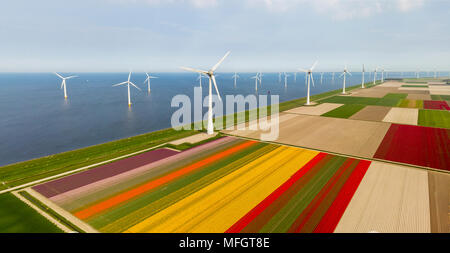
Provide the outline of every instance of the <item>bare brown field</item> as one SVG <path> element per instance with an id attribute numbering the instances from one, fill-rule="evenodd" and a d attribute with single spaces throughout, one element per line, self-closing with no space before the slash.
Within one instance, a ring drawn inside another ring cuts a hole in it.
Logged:
<path id="1" fill-rule="evenodd" d="M 363 97 L 372 97 L 381 98 L 388 94 L 388 91 L 379 89 L 370 88 L 368 89 L 361 89 L 351 94 L 352 96 Z"/>
<path id="2" fill-rule="evenodd" d="M 406 99 L 413 100 L 431 100 L 431 95 L 427 94 L 409 94 Z"/>
<path id="3" fill-rule="evenodd" d="M 338 153 L 362 157 L 372 157 L 375 153 L 391 124 L 389 123 L 353 120 L 315 116 L 289 114 L 288 118 L 285 113 L 280 113 L 280 122 L 279 137 L 275 142 Z M 237 130 L 223 132 L 233 135 L 256 139 L 258 140 L 262 131 L 258 130 Z"/>
<path id="4" fill-rule="evenodd" d="M 431 232 L 434 233 L 450 233 L 450 175 L 445 173 L 435 172 L 430 171 L 428 175 L 429 191 L 430 196 Z"/>
<path id="5" fill-rule="evenodd" d="M 427 171 L 420 170 L 397 165 L 377 162 L 373 162 L 369 168 L 361 183 L 340 221 L 335 231 L 338 233 L 353 232 L 360 233 L 375 232 L 388 233 L 427 233 L 431 231 L 430 226 L 430 215 L 428 181 L 428 175 Z"/>
<path id="6" fill-rule="evenodd" d="M 382 121 L 390 110 L 391 109 L 390 107 L 380 106 L 366 106 L 366 107 L 350 117 L 349 119 L 359 120 L 376 121 Z"/>

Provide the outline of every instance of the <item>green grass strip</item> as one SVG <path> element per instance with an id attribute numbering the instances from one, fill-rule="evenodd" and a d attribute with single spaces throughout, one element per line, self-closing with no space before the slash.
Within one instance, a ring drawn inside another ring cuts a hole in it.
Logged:
<path id="1" fill-rule="evenodd" d="M 450 101 L 450 95 L 431 95 L 432 100 L 443 101 Z"/>
<path id="2" fill-rule="evenodd" d="M 64 217 L 60 215 L 52 209 L 47 206 L 43 203 L 35 198 L 27 192 L 23 191 L 22 191 L 18 193 L 36 206 L 43 211 L 54 218 L 67 227 L 75 231 L 80 233 L 84 233 L 84 231 L 75 225 Z"/>
<path id="3" fill-rule="evenodd" d="M 411 88 L 427 88 L 430 86 L 426 85 L 403 85 L 400 87 Z"/>
<path id="4" fill-rule="evenodd" d="M 382 99 L 406 99 L 408 95 L 409 94 L 397 93 L 389 93 L 385 95 Z"/>
<path id="5" fill-rule="evenodd" d="M 442 128 L 450 129 L 450 112 L 446 111 L 436 110 L 425 110 L 421 109 L 420 111 L 419 109 L 418 125 L 423 126 L 431 127 Z"/>
<path id="6" fill-rule="evenodd" d="M 346 104 L 333 110 L 322 115 L 320 116 L 330 117 L 341 118 L 345 118 L 345 119 L 350 117 L 356 113 L 361 110 L 365 107 L 365 105 L 353 104 Z"/>
<path id="7" fill-rule="evenodd" d="M 264 226 L 260 231 L 262 233 L 285 233 L 290 228 L 293 223 L 325 185 L 341 166 L 348 159 L 344 157 L 335 156 L 323 167 L 320 170 L 301 190 L 297 192 L 289 202 L 267 223 Z"/>
<path id="8" fill-rule="evenodd" d="M 44 217 L 40 215 L 37 211 L 30 207 L 26 204 L 10 193 L 0 195 L 0 233 L 63 233 L 57 226 L 53 224 Z"/>

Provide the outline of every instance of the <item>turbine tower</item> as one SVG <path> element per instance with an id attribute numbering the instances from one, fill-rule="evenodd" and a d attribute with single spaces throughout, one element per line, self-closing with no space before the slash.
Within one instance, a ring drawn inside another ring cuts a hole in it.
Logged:
<path id="1" fill-rule="evenodd" d="M 291 75 L 288 75 L 285 71 L 284 73 L 285 85 L 285 89 L 287 86 L 287 78 Z"/>
<path id="2" fill-rule="evenodd" d="M 346 74 L 350 74 L 348 75 L 352 76 L 350 72 L 348 71 L 347 66 L 347 64 L 344 69 L 342 75 L 341 73 L 341 78 L 343 75 L 343 89 L 342 94 L 347 94 L 345 89 L 346 87 Z"/>
<path id="3" fill-rule="evenodd" d="M 235 72 L 232 78 L 234 79 L 234 88 L 236 88 L 237 80 L 238 77 L 239 79 L 239 74 L 238 76 L 236 72 Z"/>
<path id="4" fill-rule="evenodd" d="M 127 84 L 128 92 L 128 106 L 131 107 L 131 102 L 130 89 L 130 85 L 134 86 L 136 88 L 141 91 L 143 91 L 133 83 L 130 81 L 131 73 L 130 71 L 129 73 L 128 80 L 124 82 L 117 84 L 113 85 L 113 87 L 117 86 L 121 86 L 122 85 Z"/>
<path id="5" fill-rule="evenodd" d="M 374 70 L 374 80 L 373 84 L 375 85 L 376 84 L 377 72 L 378 68 L 377 66 Z"/>
<path id="6" fill-rule="evenodd" d="M 150 75 L 148 75 L 150 74 L 146 72 L 145 75 L 146 73 L 147 78 L 144 82 L 144 83 L 147 82 L 148 92 L 149 94 L 151 91 L 151 79 L 156 79 L 159 77 L 154 77 Z"/>
<path id="7" fill-rule="evenodd" d="M 200 73 L 208 76 L 209 78 L 209 87 L 208 108 L 208 120 L 207 133 L 210 135 L 214 134 L 214 129 L 212 113 L 212 83 L 213 83 L 217 94 L 220 101 L 221 101 L 221 99 L 219 91 L 217 86 L 215 77 L 214 73 L 216 70 L 230 53 L 230 51 L 228 51 L 219 61 L 219 62 L 215 65 L 208 71 L 200 70 L 192 68 L 184 67 L 180 67 L 183 69 L 188 71 Z"/>
<path id="8" fill-rule="evenodd" d="M 323 84 L 323 80 L 324 72 L 321 72 L 321 84 Z"/>
<path id="9" fill-rule="evenodd" d="M 362 88 L 365 88 L 365 67 L 363 63 L 362 68 Z"/>
<path id="10" fill-rule="evenodd" d="M 262 85 L 262 77 L 263 75 L 261 71 L 258 73 L 256 74 L 259 75 L 259 81 L 261 87 Z"/>
<path id="11" fill-rule="evenodd" d="M 318 61 L 316 61 L 312 66 L 311 68 L 307 70 L 299 68 L 301 69 L 298 70 L 305 72 L 305 76 L 307 77 L 307 81 L 306 86 L 307 84 L 307 100 L 306 105 L 311 105 L 310 100 L 310 85 L 311 81 L 314 87 L 314 81 L 313 76 L 312 74 L 314 69 L 318 63 Z"/>
<path id="12" fill-rule="evenodd" d="M 199 87 L 202 88 L 202 78 L 204 78 L 203 74 L 201 73 L 199 73 L 199 77 L 196 79 L 199 80 Z"/>
<path id="13" fill-rule="evenodd" d="M 256 75 L 252 77 L 251 78 L 251 79 L 255 79 L 255 90 L 257 93 L 258 89 L 258 85 L 259 79 L 260 78 L 258 73 L 256 73 Z"/>
<path id="14" fill-rule="evenodd" d="M 55 72 L 56 75 L 62 79 L 61 88 L 62 89 L 64 89 L 64 98 L 66 99 L 68 98 L 67 93 L 66 84 L 66 80 L 71 79 L 76 77 L 78 76 L 74 76 L 64 77 L 59 74 Z"/>

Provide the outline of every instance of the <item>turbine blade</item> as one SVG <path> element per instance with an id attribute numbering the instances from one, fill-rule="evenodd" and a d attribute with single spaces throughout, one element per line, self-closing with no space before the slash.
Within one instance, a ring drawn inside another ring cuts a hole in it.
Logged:
<path id="1" fill-rule="evenodd" d="M 128 78 L 128 82 L 130 82 L 131 72 L 130 70 Z"/>
<path id="2" fill-rule="evenodd" d="M 123 82 L 118 84 L 112 85 L 113 87 L 118 86 L 125 84 L 127 84 L 127 82 Z"/>
<path id="3" fill-rule="evenodd" d="M 311 70 L 311 71 L 314 70 L 318 63 L 317 59 L 316 62 L 312 65 Z"/>
<path id="4" fill-rule="evenodd" d="M 313 74 L 312 73 L 310 74 L 313 86 L 314 87 L 315 87 L 314 78 L 313 79 Z"/>
<path id="5" fill-rule="evenodd" d="M 142 91 L 140 88 L 133 83 L 131 82 L 128 83 L 130 84 L 139 90 Z"/>
<path id="6" fill-rule="evenodd" d="M 220 101 L 222 100 L 218 89 L 214 75 L 211 76 L 211 77 L 213 81 L 213 83 L 215 87 L 215 89 Z"/>
<path id="7" fill-rule="evenodd" d="M 298 69 L 303 72 L 308 73 L 310 71 L 300 68 Z"/>
<path id="8" fill-rule="evenodd" d="M 55 74 L 62 79 L 64 78 L 59 74 L 55 72 L 53 73 Z"/>
<path id="9" fill-rule="evenodd" d="M 352 75 L 348 70 L 347 72 L 351 77 Z"/>
<path id="10" fill-rule="evenodd" d="M 346 73 L 344 72 L 339 76 L 341 77 Z"/>
<path id="11" fill-rule="evenodd" d="M 187 71 L 199 73 L 205 74 L 209 73 L 206 71 L 200 70 L 192 68 L 186 67 L 179 67 L 182 69 Z"/>
<path id="12" fill-rule="evenodd" d="M 220 61 L 215 65 L 214 64 L 213 68 L 210 70 L 214 72 L 221 64 L 225 59 L 231 52 L 232 51 L 228 51 Z"/>
<path id="13" fill-rule="evenodd" d="M 70 76 L 65 78 L 66 80 L 78 77 L 79 76 Z"/>

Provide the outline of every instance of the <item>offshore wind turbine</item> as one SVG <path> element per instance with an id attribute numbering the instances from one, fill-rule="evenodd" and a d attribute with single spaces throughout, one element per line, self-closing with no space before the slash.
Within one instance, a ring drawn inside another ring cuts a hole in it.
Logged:
<path id="1" fill-rule="evenodd" d="M 147 82 L 148 92 L 149 94 L 151 91 L 151 79 L 158 79 L 158 77 L 154 77 L 150 75 L 148 75 L 150 74 L 146 72 L 145 75 L 146 73 L 147 78 L 144 82 L 144 83 Z"/>
<path id="2" fill-rule="evenodd" d="M 281 81 L 281 77 L 282 73 L 280 72 L 279 71 L 278 76 L 279 84 Z"/>
<path id="3" fill-rule="evenodd" d="M 255 76 L 251 77 L 251 79 L 255 79 L 255 91 L 257 92 L 258 91 L 258 87 L 259 77 L 260 79 L 258 72 Z"/>
<path id="4" fill-rule="evenodd" d="M 321 72 L 321 84 L 323 84 L 323 80 L 324 72 Z"/>
<path id="5" fill-rule="evenodd" d="M 217 94 L 220 101 L 222 101 L 217 85 L 214 73 L 221 64 L 225 59 L 231 52 L 229 51 L 208 71 L 200 70 L 192 68 L 186 67 L 180 67 L 183 69 L 188 71 L 200 73 L 208 76 L 209 78 L 209 87 L 208 108 L 208 122 L 207 131 L 208 135 L 210 135 L 214 134 L 214 130 L 212 110 L 212 83 L 213 83 Z"/>
<path id="6" fill-rule="evenodd" d="M 365 85 L 364 87 L 365 83 L 365 67 L 363 63 L 362 68 L 362 88 L 365 88 Z"/>
<path id="7" fill-rule="evenodd" d="M 134 86 L 136 88 L 141 91 L 143 91 L 133 83 L 130 81 L 131 73 L 130 71 L 129 73 L 128 80 L 124 82 L 117 84 L 113 85 L 113 87 L 117 86 L 121 86 L 122 85 L 127 84 L 128 92 L 128 106 L 131 107 L 131 103 L 130 90 L 130 85 Z"/>
<path id="8" fill-rule="evenodd" d="M 236 72 L 235 72 L 232 78 L 234 79 L 234 86 L 236 89 L 237 79 L 238 77 L 239 79 L 239 74 L 238 76 Z"/>
<path id="9" fill-rule="evenodd" d="M 348 75 L 352 76 L 350 72 L 348 71 L 347 66 L 347 64 L 344 69 L 342 75 L 341 73 L 341 78 L 343 75 L 343 89 L 342 94 L 347 94 L 345 89 L 346 87 L 346 74 L 350 74 Z"/>
<path id="10" fill-rule="evenodd" d="M 259 81 L 261 87 L 262 85 L 262 77 L 263 75 L 261 71 L 258 73 L 256 74 L 259 75 Z"/>
<path id="11" fill-rule="evenodd" d="M 284 73 L 285 87 L 286 89 L 287 85 L 287 78 L 291 75 L 288 75 L 285 71 Z"/>
<path id="12" fill-rule="evenodd" d="M 59 74 L 55 72 L 56 75 L 62 79 L 61 88 L 62 89 L 64 89 L 64 98 L 66 99 L 68 98 L 67 93 L 66 84 L 66 80 L 71 79 L 76 77 L 78 76 L 74 76 L 64 77 Z"/>
<path id="13" fill-rule="evenodd" d="M 307 70 L 299 68 L 301 69 L 298 70 L 305 72 L 305 77 L 307 77 L 307 83 L 306 81 L 307 89 L 307 100 L 306 105 L 310 105 L 310 85 L 311 81 L 314 87 L 314 81 L 313 76 L 312 74 L 314 69 L 318 63 L 318 61 L 316 61 L 311 67 L 311 68 Z"/>
<path id="14" fill-rule="evenodd" d="M 377 66 L 374 70 L 374 79 L 373 84 L 375 85 L 376 84 L 377 72 L 378 68 Z"/>

